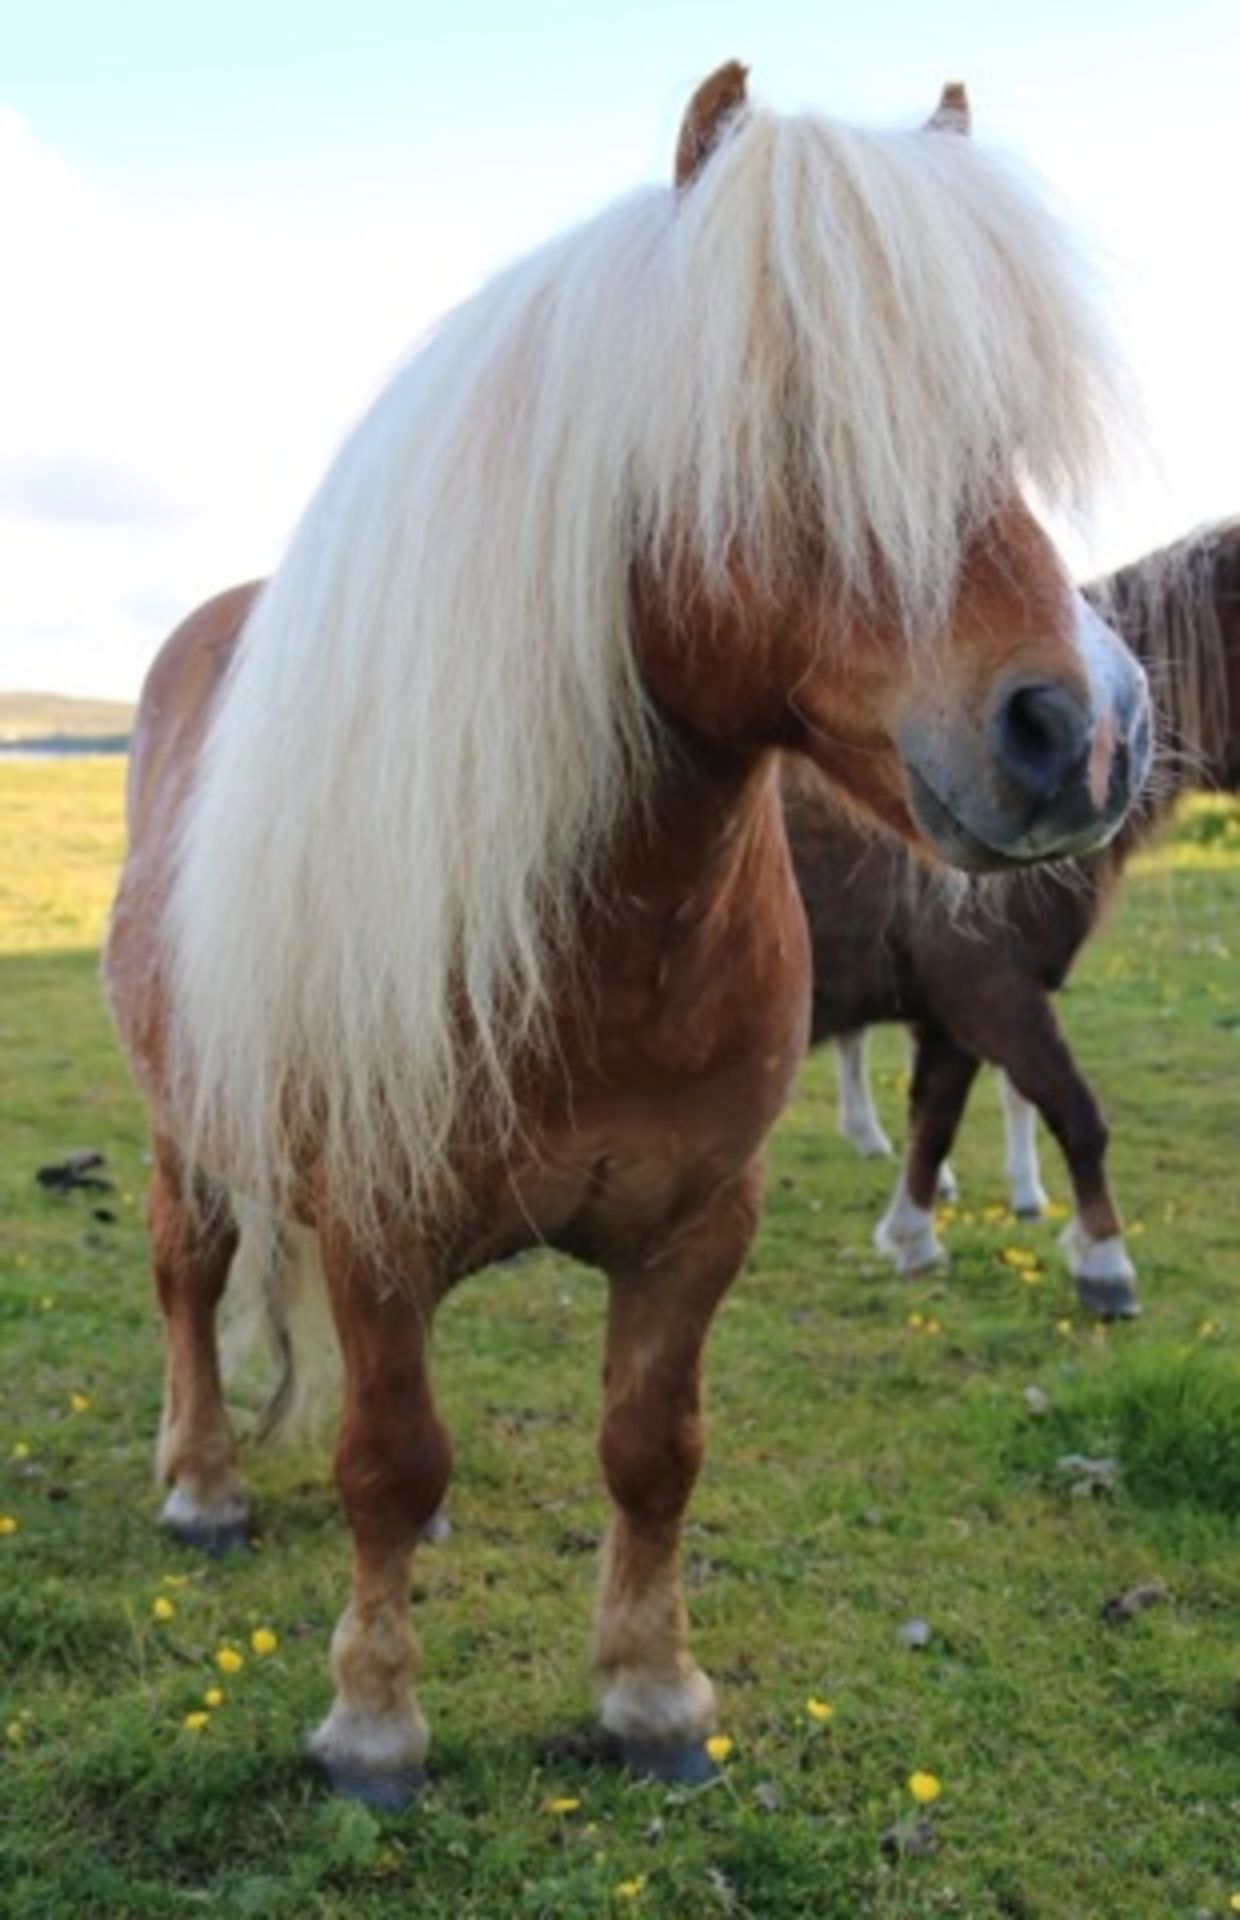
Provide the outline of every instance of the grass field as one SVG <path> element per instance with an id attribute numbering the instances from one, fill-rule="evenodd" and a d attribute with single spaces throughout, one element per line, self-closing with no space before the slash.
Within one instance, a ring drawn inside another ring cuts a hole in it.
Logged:
<path id="1" fill-rule="evenodd" d="M 1017 1225 L 1004 1215 L 997 1102 L 983 1086 L 955 1161 L 963 1184 L 948 1278 L 903 1284 L 870 1258 L 868 1237 L 891 1177 L 836 1138 L 830 1066 L 812 1062 L 774 1144 L 766 1226 L 711 1345 L 711 1445 L 685 1546 L 697 1651 L 718 1682 L 731 1753 L 715 1786 L 673 1793 L 611 1774 L 591 1756 L 586 1652 L 595 1542 L 604 1516 L 593 1452 L 601 1291 L 596 1277 L 547 1257 L 475 1278 L 444 1311 L 437 1340 L 439 1387 L 459 1445 L 452 1540 L 420 1556 L 417 1589 L 436 1784 L 416 1811 L 391 1819 L 328 1798 L 301 1758 L 300 1737 L 327 1705 L 326 1642 L 344 1596 L 348 1547 L 322 1460 L 301 1454 L 250 1459 L 263 1520 L 260 1551 L 202 1566 L 158 1535 L 149 1460 L 160 1391 L 159 1339 L 143 1266 L 143 1118 L 112 1044 L 97 987 L 97 946 L 120 845 L 120 763 L 0 765 L 0 1056 L 4 1083 L 0 1206 L 0 1914 L 52 1920 L 168 1915 L 506 1920 L 506 1916 L 1014 1916 L 1026 1920 L 1134 1920 L 1228 1914 L 1240 1898 L 1240 814 L 1223 802 L 1198 803 L 1165 853 L 1145 863 L 1065 1000 L 1064 1019 L 1114 1123 L 1113 1164 L 1147 1303 L 1140 1323 L 1103 1330 L 1079 1315 L 1054 1255 L 1055 1224 Z M 35 1185 L 35 1169 L 81 1146 L 106 1151 L 114 1194 L 54 1197 Z M 1055 1463 L 1070 1452 L 1115 1460 L 1119 1483 L 1097 1498 L 1075 1494 Z M 891 1033 L 878 1050 L 880 1103 L 899 1134 L 903 1047 Z M 1157 1580 L 1160 1601 L 1120 1625 L 1102 1617 L 1107 1600 Z M 936 1775 L 942 1794 L 920 1813 L 907 1786 L 915 1770 Z M 910 1651 L 900 1626 L 927 1621 L 930 1645 Z M 245 1664 L 222 1678 L 214 1656 L 231 1644 Z M 1034 1271 L 1005 1263 L 1004 1249 L 1036 1254 Z M 1063 1200 L 1063 1173 L 1048 1150 L 1049 1186 Z M 277 1636 L 275 1652 L 252 1651 L 256 1628 Z"/>

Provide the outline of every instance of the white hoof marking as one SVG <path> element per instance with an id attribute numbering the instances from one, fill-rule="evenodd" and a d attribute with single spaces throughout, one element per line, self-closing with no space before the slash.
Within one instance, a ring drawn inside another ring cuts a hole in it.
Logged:
<path id="1" fill-rule="evenodd" d="M 716 1721 L 714 1687 L 705 1673 L 695 1666 L 685 1677 L 671 1680 L 633 1672 L 619 1674 L 608 1682 L 599 1702 L 599 1716 L 603 1729 L 621 1739 L 662 1743 L 698 1741 L 710 1733 Z"/>
<path id="2" fill-rule="evenodd" d="M 1108 1281 L 1135 1284 L 1136 1271 L 1120 1234 L 1095 1240 L 1084 1228 L 1077 1218 L 1068 1223 L 1060 1237 L 1060 1245 L 1072 1277 L 1078 1280 Z"/>
<path id="3" fill-rule="evenodd" d="M 947 1263 L 946 1251 L 935 1235 L 932 1213 L 915 1205 L 909 1198 L 902 1175 L 889 1208 L 874 1231 L 874 1244 L 877 1250 L 891 1260 L 901 1275 L 912 1275 Z"/>
<path id="4" fill-rule="evenodd" d="M 166 1498 L 160 1514 L 160 1522 L 174 1531 L 212 1531 L 243 1527 L 249 1518 L 249 1501 L 240 1489 L 232 1490 L 216 1501 L 210 1503 L 197 1499 L 183 1486 L 174 1486 Z"/>

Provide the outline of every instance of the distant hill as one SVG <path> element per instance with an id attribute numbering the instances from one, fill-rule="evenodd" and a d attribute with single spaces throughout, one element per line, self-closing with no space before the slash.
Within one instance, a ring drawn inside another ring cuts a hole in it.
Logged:
<path id="1" fill-rule="evenodd" d="M 70 748 L 96 741 L 113 749 L 130 734 L 135 710 L 131 703 L 31 692 L 0 692 L 0 747 L 27 744 L 61 743 Z"/>

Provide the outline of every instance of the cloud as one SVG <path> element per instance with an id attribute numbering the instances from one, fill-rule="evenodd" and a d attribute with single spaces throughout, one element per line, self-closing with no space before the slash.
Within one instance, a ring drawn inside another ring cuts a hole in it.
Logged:
<path id="1" fill-rule="evenodd" d="M 0 458 L 0 515 L 51 522 L 66 526 L 133 529 L 174 525 L 186 519 L 187 509 L 154 477 L 103 460 L 74 455 L 36 454 Z"/>

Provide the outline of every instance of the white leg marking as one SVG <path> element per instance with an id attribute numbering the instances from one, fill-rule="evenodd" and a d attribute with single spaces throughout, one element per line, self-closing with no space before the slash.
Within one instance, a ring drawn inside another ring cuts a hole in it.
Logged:
<path id="1" fill-rule="evenodd" d="M 1099 1240 L 1090 1235 L 1075 1216 L 1060 1235 L 1060 1244 L 1071 1275 L 1077 1280 L 1135 1283 L 1136 1271 L 1120 1233 Z"/>
<path id="2" fill-rule="evenodd" d="M 936 1185 L 936 1192 L 939 1200 L 950 1203 L 956 1202 L 959 1197 L 959 1182 L 949 1162 L 945 1160 L 940 1165 Z"/>
<path id="3" fill-rule="evenodd" d="M 1004 1114 L 1006 1137 L 1006 1173 L 1010 1188 L 1012 1209 L 1019 1217 L 1036 1218 L 1043 1214 L 1048 1204 L 1048 1197 L 1041 1181 L 1036 1135 L 1037 1108 L 1022 1096 L 1005 1073 L 999 1072 L 999 1092 Z"/>
<path id="4" fill-rule="evenodd" d="M 853 1142 L 862 1157 L 890 1157 L 894 1150 L 881 1124 L 874 1103 L 866 1055 L 866 1030 L 862 1028 L 836 1037 L 835 1044 L 839 1085 L 839 1124 L 841 1133 Z"/>
<path id="5" fill-rule="evenodd" d="M 607 1684 L 599 1703 L 599 1718 L 604 1729 L 621 1739 L 662 1743 L 693 1743 L 711 1733 L 717 1719 L 713 1684 L 702 1670 L 692 1665 L 684 1675 L 662 1678 L 630 1672 L 619 1674 Z"/>
<path id="6" fill-rule="evenodd" d="M 421 1529 L 420 1540 L 427 1544 L 441 1544 L 450 1537 L 452 1529 L 446 1499 L 444 1500 Z"/>
<path id="7" fill-rule="evenodd" d="M 429 1730 L 412 1701 L 407 1707 L 385 1716 L 346 1704 L 338 1697 L 326 1719 L 308 1738 L 309 1750 L 323 1765 L 357 1773 L 381 1775 L 424 1764 L 429 1747 Z"/>
<path id="8" fill-rule="evenodd" d="M 184 1485 L 175 1485 L 166 1498 L 160 1514 L 160 1522 L 174 1531 L 210 1531 L 243 1527 L 248 1520 L 249 1502 L 239 1483 L 234 1483 L 228 1490 L 213 1500 L 199 1499 Z"/>
<path id="9" fill-rule="evenodd" d="M 935 1235 L 932 1213 L 914 1204 L 908 1196 L 905 1177 L 901 1174 L 892 1201 L 874 1233 L 874 1243 L 878 1251 L 891 1259 L 900 1274 L 910 1275 L 947 1263 L 947 1253 Z"/>

